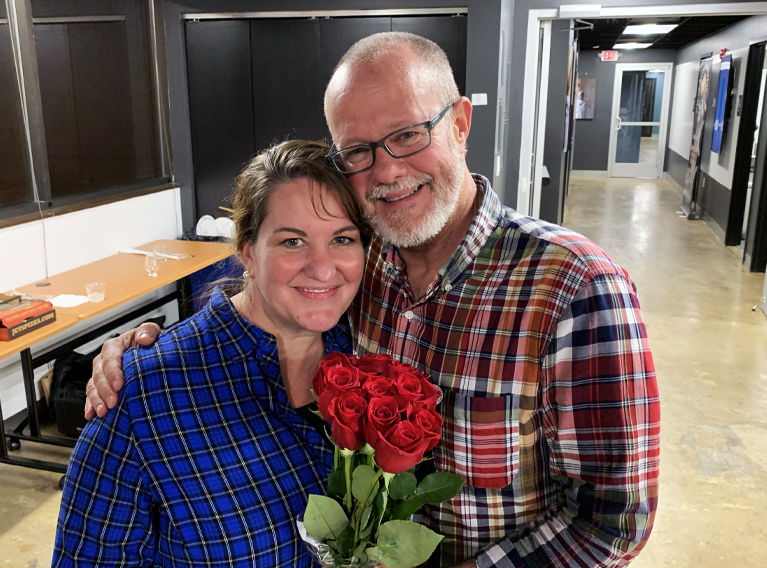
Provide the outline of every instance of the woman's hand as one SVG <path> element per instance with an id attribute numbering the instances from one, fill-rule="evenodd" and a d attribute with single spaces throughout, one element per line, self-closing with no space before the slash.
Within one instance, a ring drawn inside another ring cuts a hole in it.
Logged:
<path id="1" fill-rule="evenodd" d="M 123 354 L 131 347 L 137 345 L 149 345 L 155 342 L 161 331 L 160 327 L 153 323 L 144 323 L 138 327 L 127 331 L 116 338 L 110 339 L 105 342 L 99 355 L 94 358 L 92 376 L 86 387 L 85 419 L 89 420 L 96 415 L 103 417 L 109 409 L 113 408 L 118 401 L 117 392 L 123 387 L 123 372 L 122 368 Z"/>

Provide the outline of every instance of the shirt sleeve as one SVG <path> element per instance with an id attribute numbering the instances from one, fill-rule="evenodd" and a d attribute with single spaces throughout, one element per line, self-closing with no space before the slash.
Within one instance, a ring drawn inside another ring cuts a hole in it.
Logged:
<path id="1" fill-rule="evenodd" d="M 497 568 L 612 567 L 625 565 L 639 553 L 650 535 L 657 505 L 660 406 L 653 362 L 634 286 L 622 276 L 603 275 L 594 278 L 582 288 L 562 315 L 542 364 L 541 387 L 542 420 L 549 450 L 548 473 L 559 494 L 559 504 L 546 515 L 538 519 L 525 530 L 488 547 L 477 559 L 479 568 Z"/>
<path id="2" fill-rule="evenodd" d="M 118 405 L 103 418 L 92 419 L 82 431 L 69 463 L 58 521 L 52 566 L 56 568 L 70 567 L 125 566 L 138 567 L 153 566 L 155 558 L 155 544 L 157 531 L 152 522 L 154 512 L 148 486 L 146 473 L 142 470 L 124 394 L 121 394 Z"/>

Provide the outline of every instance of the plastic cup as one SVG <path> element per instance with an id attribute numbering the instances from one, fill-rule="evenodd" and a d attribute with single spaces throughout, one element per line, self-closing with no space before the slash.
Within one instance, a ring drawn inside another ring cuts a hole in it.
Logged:
<path id="1" fill-rule="evenodd" d="M 158 262 L 163 262 L 167 260 L 168 248 L 167 244 L 160 244 L 153 246 L 153 252 Z"/>
<path id="2" fill-rule="evenodd" d="M 87 296 L 90 302 L 98 303 L 104 301 L 105 297 L 105 291 L 106 283 L 94 282 L 85 285 Z"/>

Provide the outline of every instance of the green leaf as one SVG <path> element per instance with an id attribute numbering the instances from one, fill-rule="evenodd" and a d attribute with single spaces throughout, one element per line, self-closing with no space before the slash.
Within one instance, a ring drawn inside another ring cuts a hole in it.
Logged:
<path id="1" fill-rule="evenodd" d="M 386 490 L 381 490 L 376 496 L 373 502 L 373 508 L 372 517 L 375 524 L 380 523 L 382 517 L 386 509 L 388 502 L 388 496 Z"/>
<path id="2" fill-rule="evenodd" d="M 359 465 L 354 470 L 352 478 L 352 495 L 360 502 L 364 500 L 366 496 L 372 480 L 375 476 L 375 472 L 373 468 L 367 465 Z"/>
<path id="3" fill-rule="evenodd" d="M 415 475 L 409 472 L 403 472 L 396 475 L 391 482 L 389 486 L 389 494 L 392 499 L 399 500 L 404 499 L 416 492 L 417 482 Z"/>
<path id="4" fill-rule="evenodd" d="M 464 480 L 459 476 L 455 474 L 447 472 L 435 472 L 426 476 L 417 487 L 416 496 L 420 499 L 422 503 L 437 504 L 453 498 L 460 491 L 464 484 Z"/>
<path id="5" fill-rule="evenodd" d="M 346 492 L 346 488 L 345 473 L 342 467 L 331 472 L 328 476 L 328 487 L 327 492 L 329 497 L 337 497 L 340 499 L 344 499 Z"/>
<path id="6" fill-rule="evenodd" d="M 367 507 L 363 510 L 362 514 L 359 527 L 363 528 L 367 527 L 368 523 L 370 520 L 372 510 L 373 506 L 371 505 Z"/>
<path id="7" fill-rule="evenodd" d="M 369 560 L 377 560 L 379 556 L 377 547 L 368 547 L 370 548 L 366 548 L 364 552 L 367 556 Z"/>
<path id="8" fill-rule="evenodd" d="M 439 543 L 444 538 L 424 526 L 410 521 L 396 520 L 385 523 L 379 527 L 377 546 L 380 561 L 389 568 L 410 568 L 421 564 L 427 561 Z"/>
<path id="9" fill-rule="evenodd" d="M 400 503 L 393 508 L 391 512 L 391 520 L 406 520 L 423 506 L 424 502 L 416 496 L 415 496 Z"/>
<path id="10" fill-rule="evenodd" d="M 345 557 L 349 556 L 354 545 L 355 533 L 353 526 L 349 523 L 337 538 L 337 547 L 340 554 Z"/>
<path id="11" fill-rule="evenodd" d="M 366 549 L 367 543 L 365 542 L 361 542 L 353 552 L 353 557 L 358 558 L 356 559 L 361 559 L 361 557 L 364 553 L 365 547 Z"/>
<path id="12" fill-rule="evenodd" d="M 317 540 L 321 542 L 332 538 L 336 539 L 339 534 L 349 525 L 349 521 L 341 505 L 333 499 L 328 497 L 311 494 L 309 498 L 303 522 L 307 532 Z"/>

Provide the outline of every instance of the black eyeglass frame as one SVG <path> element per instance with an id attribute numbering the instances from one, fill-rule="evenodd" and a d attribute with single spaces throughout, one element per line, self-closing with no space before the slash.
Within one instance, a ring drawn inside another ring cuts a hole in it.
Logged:
<path id="1" fill-rule="evenodd" d="M 396 130 L 388 134 L 376 142 L 358 144 L 334 151 L 326 155 L 326 161 L 342 174 L 349 175 L 355 174 L 372 168 L 375 163 L 376 155 L 376 148 L 382 148 L 391 156 L 396 159 L 408 157 L 423 151 L 431 145 L 431 131 L 441 120 L 446 114 L 458 101 L 455 101 L 447 105 L 434 116 L 431 120 L 407 126 Z M 401 155 L 395 155 L 385 143 L 385 140 L 398 133 L 416 127 L 425 127 L 428 135 L 428 143 L 423 147 L 413 152 Z M 371 149 L 372 159 L 371 164 L 361 169 L 349 172 L 343 170 L 335 163 L 335 157 L 344 152 L 357 148 L 362 148 L 366 147 Z"/>

